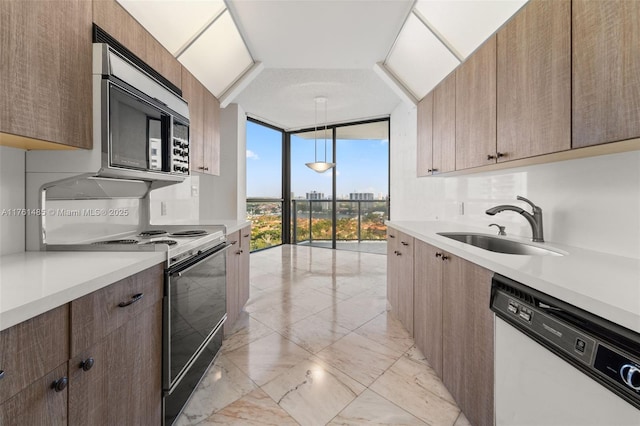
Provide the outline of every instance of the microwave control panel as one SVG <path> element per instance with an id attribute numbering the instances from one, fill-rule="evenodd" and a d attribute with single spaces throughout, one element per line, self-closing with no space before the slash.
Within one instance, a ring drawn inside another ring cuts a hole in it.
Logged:
<path id="1" fill-rule="evenodd" d="M 174 121 L 173 125 L 172 140 L 170 148 L 170 173 L 177 174 L 189 175 L 189 127 L 178 122 Z"/>

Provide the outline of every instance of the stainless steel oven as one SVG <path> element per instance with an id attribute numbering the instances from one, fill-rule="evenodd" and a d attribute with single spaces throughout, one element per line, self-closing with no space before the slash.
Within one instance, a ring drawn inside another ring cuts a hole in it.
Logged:
<path id="1" fill-rule="evenodd" d="M 231 245 L 224 242 L 210 247 L 204 247 L 195 254 L 169 267 L 165 272 L 163 357 L 164 417 L 165 425 L 171 425 L 180 413 L 208 367 L 214 359 L 222 343 L 222 326 L 226 319 L 226 251 Z"/>

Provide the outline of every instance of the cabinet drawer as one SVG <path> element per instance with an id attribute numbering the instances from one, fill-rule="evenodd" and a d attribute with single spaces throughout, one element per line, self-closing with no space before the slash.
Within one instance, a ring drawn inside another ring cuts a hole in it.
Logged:
<path id="1" fill-rule="evenodd" d="M 0 404 L 24 389 L 32 383 L 57 367 L 68 359 L 69 305 L 64 305 L 43 314 L 0 332 L 0 370 L 4 371 L 0 380 Z"/>
<path id="2" fill-rule="evenodd" d="M 142 312 L 147 308 L 152 306 L 163 297 L 163 265 L 159 264 L 71 302 L 71 357 L 77 356 L 78 352 L 94 344 Z"/>

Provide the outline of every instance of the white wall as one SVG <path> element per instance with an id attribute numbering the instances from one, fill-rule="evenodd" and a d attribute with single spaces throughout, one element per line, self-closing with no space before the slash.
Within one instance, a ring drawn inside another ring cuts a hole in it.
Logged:
<path id="1" fill-rule="evenodd" d="M 5 210 L 0 216 L 0 255 L 22 252 L 25 250 L 25 216 L 20 214 L 16 215 L 6 209 L 25 209 L 25 150 L 0 146 L 0 211 Z"/>
<path id="2" fill-rule="evenodd" d="M 492 217 L 483 213 L 487 208 L 500 204 L 514 204 L 528 209 L 527 205 L 514 199 L 519 195 L 529 198 L 543 209 L 545 241 L 558 243 L 640 259 L 640 151 L 545 164 L 493 172 L 487 172 L 454 177 L 416 177 L 416 110 L 400 104 L 391 116 L 391 220 L 436 220 L 457 221 L 482 227 L 494 222 L 506 225 L 508 234 L 528 237 L 532 235 L 528 222 L 517 213 L 504 212 Z"/>

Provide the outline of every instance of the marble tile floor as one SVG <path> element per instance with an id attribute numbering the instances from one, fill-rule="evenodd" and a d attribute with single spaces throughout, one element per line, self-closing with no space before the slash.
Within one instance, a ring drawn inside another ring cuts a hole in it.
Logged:
<path id="1" fill-rule="evenodd" d="M 194 425 L 406 425 L 465 426 L 469 423 L 404 328 L 386 308 L 386 259 L 385 255 L 286 245 L 251 254 L 251 297 L 231 334 L 224 342 L 220 353 L 175 424 L 179 426 Z"/>

